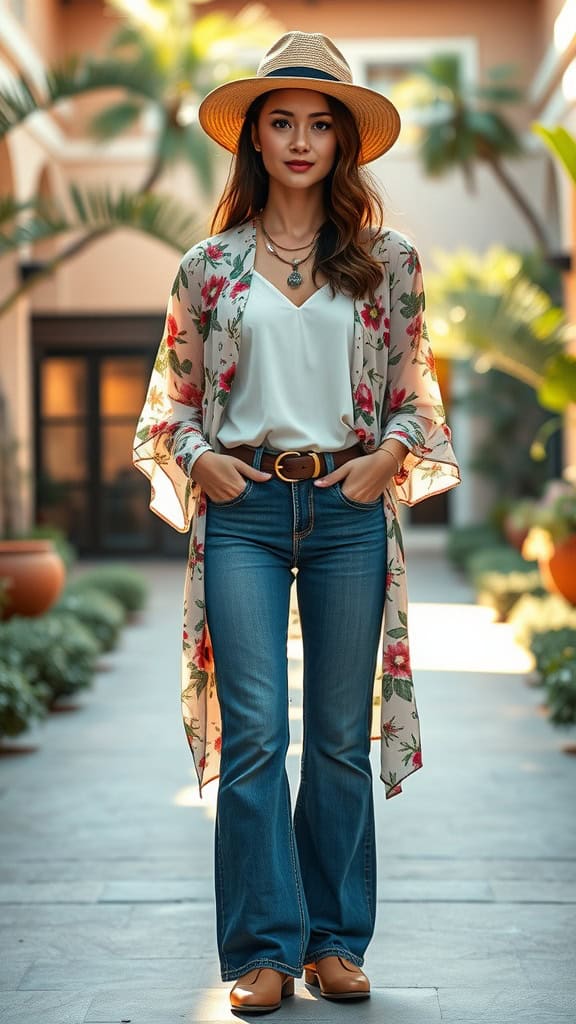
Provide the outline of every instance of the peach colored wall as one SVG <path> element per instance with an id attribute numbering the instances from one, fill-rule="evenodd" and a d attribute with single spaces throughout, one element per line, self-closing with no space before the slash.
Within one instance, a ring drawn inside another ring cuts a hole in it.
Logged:
<path id="1" fill-rule="evenodd" d="M 554 24 L 557 17 L 564 5 L 565 0 L 541 0 L 540 5 L 540 36 L 542 43 L 542 49 L 544 53 L 548 45 L 553 40 Z"/>
<path id="2" fill-rule="evenodd" d="M 25 15 L 24 26 L 28 37 L 46 62 L 51 62 L 58 58 L 61 52 L 62 32 L 63 21 L 66 16 L 66 9 L 59 0 L 26 0 L 24 9 Z"/>
<path id="3" fill-rule="evenodd" d="M 270 12 L 290 29 L 321 32 L 339 38 L 362 38 L 377 39 L 473 36 L 478 42 L 481 69 L 500 63 L 514 62 L 521 66 L 523 81 L 529 78 L 539 51 L 538 28 L 539 0 L 468 0 L 464 3 L 447 0 L 422 0 L 418 2 L 402 0 L 357 0 L 352 4 L 347 0 L 317 0 L 313 3 L 292 0 L 289 4 L 270 0 L 266 5 Z M 202 7 L 203 11 L 226 10 L 236 14 L 244 5 L 242 0 L 218 0 Z"/>

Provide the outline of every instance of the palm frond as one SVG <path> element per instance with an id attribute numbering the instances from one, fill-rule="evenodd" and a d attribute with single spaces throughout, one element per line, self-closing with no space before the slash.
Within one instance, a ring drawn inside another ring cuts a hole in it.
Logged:
<path id="1" fill-rule="evenodd" d="M 98 139 L 105 141 L 115 138 L 134 125 L 142 114 L 144 108 L 141 102 L 125 100 L 111 105 L 95 115 L 91 120 L 89 126 L 90 133 Z"/>
<path id="2" fill-rule="evenodd" d="M 34 91 L 24 75 L 15 76 L 0 86 L 0 139 L 10 130 L 23 122 L 33 113 L 47 109 L 60 100 L 72 98 L 96 90 L 106 88 L 121 88 L 153 102 L 158 102 L 161 95 L 157 72 L 146 64 L 124 65 L 117 61 L 82 61 L 77 57 L 72 57 L 62 64 L 48 71 L 41 89 Z"/>
<path id="3" fill-rule="evenodd" d="M 115 195 L 109 187 L 83 189 L 73 183 L 69 189 L 69 197 L 73 212 L 72 216 L 67 215 L 57 203 L 44 201 L 38 203 L 32 215 L 21 221 L 11 232 L 0 235 L 0 255 L 15 250 L 23 244 L 32 244 L 61 236 L 71 232 L 96 232 L 119 228 L 130 228 L 141 232 L 182 252 L 188 248 L 198 236 L 198 218 L 172 197 L 150 193 L 142 194 L 122 190 Z"/>
<path id="4" fill-rule="evenodd" d="M 420 68 L 421 73 L 432 81 L 441 88 L 450 90 L 455 96 L 459 94 L 462 88 L 461 60 L 457 54 L 437 54 L 424 64 Z"/>

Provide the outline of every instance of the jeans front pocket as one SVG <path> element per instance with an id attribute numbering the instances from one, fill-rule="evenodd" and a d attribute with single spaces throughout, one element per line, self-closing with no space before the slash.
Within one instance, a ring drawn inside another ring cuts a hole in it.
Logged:
<path id="1" fill-rule="evenodd" d="M 225 508 L 237 505 L 244 501 L 253 488 L 254 484 L 254 480 L 251 478 L 245 478 L 246 481 L 244 489 L 240 493 L 240 494 L 230 499 L 223 501 L 215 501 L 212 499 L 208 498 L 208 502 L 216 508 Z"/>
<path id="2" fill-rule="evenodd" d="M 361 502 L 346 495 L 342 490 L 341 482 L 337 482 L 334 486 L 335 494 L 339 497 L 343 504 L 356 509 L 363 510 L 368 510 L 378 508 L 382 503 L 382 494 L 376 499 L 369 502 Z"/>

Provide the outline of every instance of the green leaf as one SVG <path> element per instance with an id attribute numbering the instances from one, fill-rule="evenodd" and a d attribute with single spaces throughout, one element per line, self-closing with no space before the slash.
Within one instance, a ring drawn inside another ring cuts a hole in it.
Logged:
<path id="1" fill-rule="evenodd" d="M 387 632 L 387 636 L 396 639 L 404 639 L 407 635 L 407 631 L 405 627 L 397 627 Z"/>
<path id="2" fill-rule="evenodd" d="M 169 349 L 168 354 L 168 359 L 169 365 L 174 372 L 180 377 L 182 377 L 182 371 L 181 373 L 180 363 L 177 354 L 173 349 Z"/>
<path id="3" fill-rule="evenodd" d="M 90 122 L 89 129 L 91 134 L 102 140 L 112 139 L 120 135 L 135 124 L 142 113 L 143 107 L 142 102 L 125 100 L 108 107 L 94 116 Z"/>
<path id="4" fill-rule="evenodd" d="M 404 700 L 409 701 L 412 699 L 412 683 L 408 680 L 394 680 L 393 688 L 395 693 Z"/>
<path id="5" fill-rule="evenodd" d="M 546 363 L 544 380 L 538 391 L 538 401 L 546 408 L 555 412 L 564 412 L 569 404 L 576 402 L 576 357 L 566 353 L 560 353 Z"/>
<path id="6" fill-rule="evenodd" d="M 576 138 L 561 125 L 549 129 L 544 124 L 534 123 L 531 129 L 540 136 L 548 148 L 562 163 L 574 183 L 576 183 Z"/>

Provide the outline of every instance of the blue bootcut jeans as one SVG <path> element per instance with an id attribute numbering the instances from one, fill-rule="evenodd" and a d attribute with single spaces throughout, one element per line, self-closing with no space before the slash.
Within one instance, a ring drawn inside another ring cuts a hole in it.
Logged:
<path id="1" fill-rule="evenodd" d="M 213 646 L 222 719 L 221 771 L 217 801 L 214 854 L 217 935 L 222 981 L 232 980 L 257 967 L 269 967 L 300 978 L 305 963 L 338 954 L 360 966 L 374 930 L 376 905 L 376 853 L 370 743 L 373 689 L 386 588 L 386 528 L 382 499 L 362 504 L 345 496 L 339 484 L 321 490 L 310 480 L 289 483 L 273 478 L 262 484 L 248 479 L 243 493 L 227 502 L 208 501 L 205 548 L 206 613 Z M 303 743 L 300 780 L 293 821 L 285 761 L 289 741 L 287 639 L 292 568 L 298 568 L 296 579 L 303 643 Z M 259 466 L 265 447 L 257 448 L 253 466 Z M 326 455 L 328 471 L 334 466 L 330 455 Z"/>

